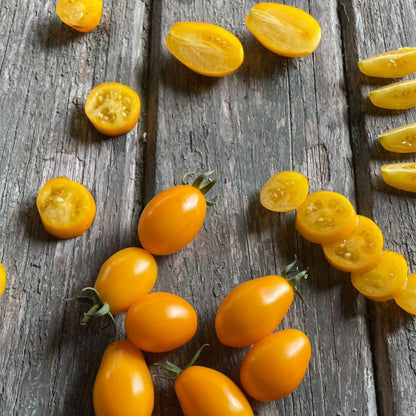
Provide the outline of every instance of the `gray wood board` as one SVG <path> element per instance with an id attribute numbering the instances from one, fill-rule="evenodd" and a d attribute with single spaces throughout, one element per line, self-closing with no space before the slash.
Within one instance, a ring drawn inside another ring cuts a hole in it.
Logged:
<path id="1" fill-rule="evenodd" d="M 78 34 L 62 24 L 56 16 L 54 1 L 0 2 L 0 146 L 4 158 L 0 172 L 0 258 L 8 272 L 8 286 L 1 300 L 0 415 L 93 415 L 91 393 L 101 356 L 112 335 L 103 321 L 82 329 L 77 325 L 83 308 L 62 301 L 93 282 L 101 265 L 115 250 L 139 244 L 136 229 L 141 208 L 154 194 L 179 182 L 184 172 L 213 169 L 224 174 L 212 197 L 218 192 L 221 202 L 209 209 L 203 229 L 189 246 L 174 255 L 157 258 L 160 274 L 155 289 L 179 294 L 195 305 L 199 318 L 198 334 L 187 346 L 168 354 L 145 354 L 153 374 L 159 373 L 153 364 L 168 359 L 179 364 L 182 352 L 188 357 L 205 341 L 211 345 L 202 355 L 199 363 L 222 371 L 238 383 L 239 366 L 246 351 L 223 347 L 216 338 L 213 324 L 216 310 L 227 292 L 239 283 L 262 275 L 279 273 L 297 254 L 301 267 L 309 267 L 311 277 L 300 286 L 309 307 L 296 300 L 280 327 L 302 329 L 312 341 L 312 360 L 306 376 L 299 389 L 282 401 L 265 404 L 250 402 L 258 415 L 415 415 L 415 320 L 391 303 L 368 302 L 352 288 L 348 275 L 329 267 L 319 247 L 299 238 L 294 228 L 294 214 L 272 214 L 259 206 L 259 191 L 266 180 L 277 171 L 291 169 L 303 172 L 309 178 L 311 191 L 322 189 L 341 192 L 352 200 L 361 214 L 371 216 L 385 232 L 386 247 L 404 253 L 412 270 L 414 259 L 414 200 L 411 195 L 393 191 L 382 184 L 378 168 L 383 162 L 398 158 L 382 150 L 376 141 L 379 132 L 414 120 L 415 110 L 394 113 L 376 110 L 364 98 L 375 82 L 359 75 L 356 60 L 384 50 L 414 44 L 414 5 L 411 1 L 289 2 L 310 12 L 321 24 L 324 36 L 315 54 L 301 59 L 283 59 L 267 51 L 248 32 L 243 18 L 255 2 L 180 0 L 105 2 L 102 24 L 90 34 Z M 182 20 L 205 21 L 221 25 L 241 38 L 245 52 L 245 62 L 236 74 L 215 80 L 192 73 L 168 53 L 163 42 L 172 24 Z M 44 233 L 35 206 L 37 192 L 46 180 L 63 174 L 88 186 L 97 201 L 97 216 L 89 232 L 75 239 L 60 242 Z M 137 90 L 142 100 L 142 114 L 137 128 L 125 136 L 109 139 L 97 133 L 84 117 L 83 104 L 92 87 L 103 81 L 120 81 Z M 155 377 L 156 397 L 154 415 L 181 415 L 171 383 Z M 123 317 L 117 318 L 120 339 L 124 337 Z"/>

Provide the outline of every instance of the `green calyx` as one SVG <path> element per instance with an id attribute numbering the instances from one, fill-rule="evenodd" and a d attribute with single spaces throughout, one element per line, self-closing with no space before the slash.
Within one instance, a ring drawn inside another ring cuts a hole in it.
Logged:
<path id="1" fill-rule="evenodd" d="M 295 260 L 291 263 L 285 267 L 282 273 L 282 277 L 285 278 L 292 287 L 294 292 L 301 300 L 304 304 L 306 306 L 308 305 L 307 304 L 302 295 L 298 290 L 296 287 L 300 280 L 305 279 L 308 277 L 307 270 L 300 271 L 300 273 L 297 268 L 295 271 L 296 274 L 292 277 L 289 277 L 289 273 L 291 273 L 293 268 L 297 262 L 297 259 L 295 255 Z"/>
<path id="2" fill-rule="evenodd" d="M 222 171 L 215 179 L 209 178 L 215 171 L 209 171 L 199 175 L 192 183 L 187 183 L 187 178 L 196 172 L 191 172 L 184 175 L 182 179 L 182 185 L 190 185 L 196 188 L 205 196 L 215 185 L 218 181 L 222 174 Z M 210 206 L 215 205 L 219 199 L 219 195 L 214 201 L 207 201 L 207 205 Z"/>
<path id="3" fill-rule="evenodd" d="M 210 344 L 203 344 L 198 350 L 189 362 L 187 364 L 184 356 L 182 356 L 182 362 L 183 368 L 180 367 L 168 361 L 167 360 L 165 365 L 159 364 L 155 364 L 166 372 L 166 376 L 159 375 L 159 377 L 175 381 L 180 375 L 183 371 L 192 366 L 193 366 L 198 359 L 202 351 L 206 347 Z"/>
<path id="4" fill-rule="evenodd" d="M 68 299 L 64 299 L 67 301 L 75 301 L 88 304 L 90 305 L 90 309 L 84 313 L 80 323 L 83 326 L 87 325 L 90 319 L 98 317 L 107 316 L 109 317 L 113 327 L 114 333 L 114 337 L 116 337 L 116 323 L 114 317 L 110 311 L 110 307 L 108 303 L 103 301 L 100 296 L 98 292 L 95 288 L 91 287 L 85 287 L 80 294 Z M 91 294 L 87 296 L 86 292 L 91 292 Z"/>

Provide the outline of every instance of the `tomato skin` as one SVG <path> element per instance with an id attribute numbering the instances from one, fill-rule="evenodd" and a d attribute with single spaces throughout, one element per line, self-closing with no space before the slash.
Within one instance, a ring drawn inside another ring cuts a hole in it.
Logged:
<path id="1" fill-rule="evenodd" d="M 145 351 L 157 353 L 171 351 L 187 343 L 194 335 L 197 329 L 197 315 L 194 309 L 187 301 L 180 297 L 173 294 L 160 292 L 156 292 L 146 295 L 141 298 L 130 307 L 127 313 L 125 321 L 125 326 L 127 337 L 131 343 L 140 349 Z"/>
<path id="2" fill-rule="evenodd" d="M 179 185 L 163 191 L 157 195 L 147 204 L 142 213 L 139 220 L 138 231 L 139 239 L 143 247 L 149 252 L 156 255 L 166 255 L 171 254 L 181 249 L 185 246 L 196 236 L 203 224 L 206 213 L 206 201 L 204 195 L 196 187 L 189 185 Z"/>
<path id="3" fill-rule="evenodd" d="M 121 250 L 112 255 L 102 266 L 100 270 L 94 287 L 98 292 L 102 300 L 108 303 L 112 314 L 118 314 L 127 311 L 130 306 L 137 300 L 151 291 L 156 281 L 158 269 L 157 264 L 152 255 L 141 248 L 135 247 L 130 247 Z"/>
<path id="4" fill-rule="evenodd" d="M 292 303 L 294 296 L 294 291 L 288 280 L 282 277 L 271 275 L 251 280 L 241 284 L 233 289 L 224 299 L 218 310 L 215 321 L 215 327 L 218 338 L 223 344 L 233 347 L 245 347 L 253 344 L 273 332 L 282 320 Z"/>
<path id="5" fill-rule="evenodd" d="M 4 266 L 1 262 L 0 264 L 0 297 L 3 295 L 4 291 L 5 291 L 7 278 L 6 277 L 6 271 Z"/>
<path id="6" fill-rule="evenodd" d="M 184 370 L 175 381 L 175 391 L 185 416 L 252 416 L 253 412 L 249 403 L 243 393 L 234 382 L 223 374 L 215 370 L 206 367 L 198 366 L 191 366 Z"/>
<path id="7" fill-rule="evenodd" d="M 154 404 L 154 391 L 152 379 L 142 353 L 127 340 L 121 340 L 115 342 L 107 347 L 104 353 L 96 378 L 93 391 L 93 400 L 95 416 L 151 416 Z"/>
<path id="8" fill-rule="evenodd" d="M 413 80 L 402 81 L 387 85 L 376 89 L 369 92 L 370 101 L 376 106 L 381 108 L 401 110 L 408 109 L 416 106 L 416 79 L 411 79 Z"/>
<path id="9" fill-rule="evenodd" d="M 279 400 L 293 392 L 300 384 L 305 374 L 308 367 L 311 355 L 311 346 L 308 337 L 302 332 L 296 329 L 288 329 L 270 335 L 264 338 L 252 347 L 244 358 L 240 370 L 240 380 L 245 391 L 253 398 L 260 401 L 272 401 Z"/>
<path id="10" fill-rule="evenodd" d="M 402 163 L 396 163 L 384 165 L 381 168 L 381 174 L 383 179 L 385 183 L 397 189 L 409 192 L 416 192 L 416 163 L 410 162 L 406 162 Z"/>
<path id="11" fill-rule="evenodd" d="M 416 274 L 408 274 L 406 285 L 400 293 L 394 299 L 397 305 L 408 313 L 416 315 Z"/>
<path id="12" fill-rule="evenodd" d="M 379 135 L 379 140 L 382 146 L 387 150 L 392 152 L 403 153 L 411 153 L 416 152 L 416 123 L 412 123 L 391 130 L 383 133 Z"/>
<path id="13" fill-rule="evenodd" d="M 92 31 L 96 27 L 98 26 L 102 16 L 102 9 L 103 7 L 102 0 L 59 0 L 56 6 L 56 10 L 59 18 L 67 25 L 76 30 L 84 33 Z"/>

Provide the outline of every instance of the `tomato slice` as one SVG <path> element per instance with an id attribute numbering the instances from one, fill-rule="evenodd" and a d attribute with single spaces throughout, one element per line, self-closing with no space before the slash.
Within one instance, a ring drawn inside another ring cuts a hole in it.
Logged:
<path id="1" fill-rule="evenodd" d="M 83 234 L 90 226 L 95 216 L 96 208 L 95 202 L 89 191 L 81 184 L 64 177 L 58 177 L 50 180 L 42 187 L 37 197 L 36 204 L 45 230 L 52 235 L 59 238 L 72 238 Z"/>
<path id="2" fill-rule="evenodd" d="M 299 172 L 289 171 L 284 171 L 276 174 L 271 177 L 262 188 L 260 194 L 260 202 L 265 208 L 275 212 L 287 212 L 297 209 L 304 201 L 308 193 L 309 186 L 307 178 Z"/>
<path id="3" fill-rule="evenodd" d="M 249 30 L 264 47 L 276 54 L 289 57 L 299 57 L 307 55 L 311 53 L 316 49 L 320 42 L 321 36 L 321 28 L 319 24 L 310 14 L 298 8 L 282 4 L 274 3 L 257 3 L 250 11 L 246 17 L 245 22 Z"/>
<path id="4" fill-rule="evenodd" d="M 369 92 L 370 101 L 377 107 L 388 109 L 408 109 L 416 106 L 416 79 L 413 80 L 397 82 L 374 90 Z"/>
<path id="5" fill-rule="evenodd" d="M 242 44 L 237 37 L 222 27 L 213 24 L 193 22 L 178 22 L 171 27 L 166 39 L 166 44 L 167 48 L 179 61 L 192 70 L 205 76 L 220 77 L 230 74 L 237 70 L 242 64 L 244 57 L 244 52 Z"/>
<path id="6" fill-rule="evenodd" d="M 407 312 L 411 314 L 416 315 L 416 274 L 409 274 L 407 277 L 407 282 L 405 287 L 395 299 L 396 304 Z"/>
<path id="7" fill-rule="evenodd" d="M 101 19 L 103 5 L 101 0 L 59 0 L 56 6 L 56 10 L 59 18 L 67 25 L 80 32 L 90 32 L 96 27 L 97 27 Z"/>
<path id="8" fill-rule="evenodd" d="M 5 290 L 6 286 L 6 271 L 4 266 L 1 262 L 0 264 L 0 297 L 2 296 Z"/>
<path id="9" fill-rule="evenodd" d="M 397 189 L 410 192 L 416 192 L 416 163 L 410 162 L 405 163 L 398 163 L 383 165 L 381 168 L 381 174 L 384 181 L 389 185 Z"/>
<path id="10" fill-rule="evenodd" d="M 354 208 L 347 198 L 337 192 L 319 191 L 309 195 L 305 200 L 303 204 L 299 207 L 296 218 L 296 229 L 303 237 L 313 242 L 323 244 L 334 243 L 345 238 L 352 233 L 357 224 L 357 215 Z"/>
<path id="11" fill-rule="evenodd" d="M 138 95 L 134 90 L 127 86 L 116 82 L 101 83 L 93 89 L 88 96 L 86 101 L 85 108 L 86 115 L 97 130 L 102 133 L 109 136 L 117 136 L 127 133 L 132 130 L 137 123 L 140 113 L 140 99 Z"/>
<path id="12" fill-rule="evenodd" d="M 387 150 L 392 152 L 403 153 L 409 153 L 416 152 L 416 123 L 411 123 L 386 132 L 379 135 L 379 139 L 382 146 Z"/>
<path id="13" fill-rule="evenodd" d="M 325 244 L 322 246 L 326 259 L 336 268 L 348 272 L 356 272 L 366 270 L 372 268 L 380 261 L 382 252 L 384 239 L 381 231 L 377 225 L 370 219 L 364 216 L 358 215 L 358 220 L 357 225 L 351 234 L 344 239 L 332 244 Z"/>
<path id="14" fill-rule="evenodd" d="M 383 78 L 397 78 L 409 75 L 416 71 L 416 47 L 405 47 L 395 50 L 386 52 L 372 56 L 363 60 L 358 63 L 360 71 L 364 74 L 369 76 Z"/>
<path id="15" fill-rule="evenodd" d="M 380 262 L 373 268 L 367 271 L 354 273 L 351 274 L 352 283 L 355 288 L 366 297 L 375 301 L 385 301 L 393 299 L 402 291 L 406 283 L 408 269 L 406 259 L 400 254 L 392 251 L 384 250 L 382 254 Z"/>

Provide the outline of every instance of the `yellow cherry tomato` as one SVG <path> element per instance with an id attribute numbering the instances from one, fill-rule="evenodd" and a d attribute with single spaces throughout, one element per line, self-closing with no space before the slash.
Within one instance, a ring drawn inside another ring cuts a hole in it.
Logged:
<path id="1" fill-rule="evenodd" d="M 265 208 L 275 212 L 287 212 L 297 209 L 304 201 L 308 193 L 309 186 L 307 178 L 299 172 L 289 171 L 284 171 L 276 174 L 271 177 L 262 188 L 260 194 L 260 202 Z"/>
<path id="2" fill-rule="evenodd" d="M 366 297 L 375 301 L 385 301 L 393 299 L 402 291 L 406 283 L 408 269 L 406 259 L 400 254 L 392 251 L 384 250 L 380 262 L 373 268 L 367 271 L 352 273 L 351 276 L 353 286 Z"/>
<path id="3" fill-rule="evenodd" d="M 154 404 L 154 391 L 152 379 L 142 353 L 127 340 L 122 340 L 115 342 L 107 347 L 103 356 L 95 381 L 93 392 L 93 400 L 95 416 L 151 416 Z"/>
<path id="4" fill-rule="evenodd" d="M 397 163 L 385 165 L 381 166 L 381 174 L 383 179 L 385 183 L 397 189 L 410 192 L 416 192 L 416 163 L 409 162 L 407 163 Z"/>
<path id="5" fill-rule="evenodd" d="M 6 279 L 7 281 L 6 275 L 6 271 L 4 266 L 1 262 L 0 265 L 0 297 L 2 296 L 5 290 L 6 286 Z"/>
<path id="6" fill-rule="evenodd" d="M 370 101 L 376 106 L 381 108 L 398 110 L 403 109 L 408 109 L 416 106 L 416 79 L 398 82 L 370 91 L 369 94 Z"/>
<path id="7" fill-rule="evenodd" d="M 253 346 L 246 355 L 242 363 L 240 370 L 240 380 L 245 391 L 253 398 L 260 401 L 272 401 L 279 400 L 293 392 L 299 385 L 304 377 L 309 364 L 311 353 L 311 346 L 308 337 L 302 332 L 296 329 L 288 329 L 267 336 Z"/>
<path id="8" fill-rule="evenodd" d="M 416 71 L 416 47 L 405 47 L 395 50 L 386 52 L 372 56 L 363 60 L 358 63 L 360 71 L 364 74 L 372 77 L 389 78 L 400 78 L 411 74 Z"/>
<path id="9" fill-rule="evenodd" d="M 299 57 L 307 55 L 311 53 L 316 49 L 320 42 L 321 36 L 321 29 L 319 23 L 308 13 L 298 8 L 282 4 L 274 3 L 257 3 L 250 11 L 245 20 L 247 26 L 250 31 L 264 47 L 279 55 L 290 57 Z"/>
<path id="10" fill-rule="evenodd" d="M 237 70 L 243 62 L 244 56 L 243 46 L 237 37 L 222 27 L 213 24 L 193 22 L 178 22 L 171 27 L 166 39 L 166 44 L 167 48 L 179 61 L 192 70 L 205 76 L 220 77 L 230 74 Z"/>
<path id="11" fill-rule="evenodd" d="M 94 287 L 100 295 L 102 301 L 108 303 L 111 314 L 118 314 L 127 311 L 132 304 L 150 292 L 156 282 L 158 270 L 157 264 L 153 256 L 142 248 L 134 247 L 130 247 L 121 250 L 112 255 L 102 266 L 100 270 Z"/>
<path id="12" fill-rule="evenodd" d="M 125 321 L 125 328 L 127 337 L 132 344 L 142 350 L 155 353 L 165 352 L 173 350 L 187 343 L 194 335 L 197 329 L 197 315 L 193 307 L 184 299 L 174 294 L 159 292 L 155 292 L 144 296 L 134 303 L 128 310 Z"/>
<path id="13" fill-rule="evenodd" d="M 379 135 L 379 139 L 382 146 L 387 150 L 392 152 L 403 153 L 409 153 L 416 152 L 416 122 L 411 124 L 405 125 L 391 130 L 383 133 Z"/>
<path id="14" fill-rule="evenodd" d="M 384 242 L 383 234 L 377 225 L 370 219 L 364 216 L 358 215 L 358 219 L 357 226 L 350 235 L 343 239 L 334 243 L 322 245 L 325 256 L 332 266 L 340 270 L 348 272 L 356 272 L 370 269 L 380 261 Z"/>
<path id="15" fill-rule="evenodd" d="M 104 135 L 113 136 L 118 136 L 127 133 L 133 129 L 137 123 L 139 118 L 141 105 L 140 99 L 138 95 L 134 90 L 127 86 L 116 82 L 109 82 L 100 84 L 92 89 L 86 100 L 85 107 L 85 112 L 88 118 L 97 130 Z"/>
<path id="16" fill-rule="evenodd" d="M 80 32 L 90 32 L 98 25 L 101 19 L 103 5 L 101 0 L 59 0 L 56 6 L 56 10 L 59 18 L 67 25 Z"/>
<path id="17" fill-rule="evenodd" d="M 337 192 L 319 191 L 309 195 L 298 209 L 296 220 L 296 229 L 303 237 L 313 242 L 323 244 L 333 243 L 345 238 L 353 231 L 357 224 L 357 216 L 355 210 L 347 198 Z"/>
<path id="18" fill-rule="evenodd" d="M 407 312 L 411 314 L 416 315 L 416 274 L 409 274 L 407 277 L 407 281 L 406 285 L 400 293 L 395 297 L 395 301 L 397 305 Z"/>
<path id="19" fill-rule="evenodd" d="M 36 203 L 40 216 L 41 220 L 46 231 L 53 236 L 64 239 L 76 237 L 84 233 L 90 226 L 94 219 L 96 211 L 95 201 L 89 191 L 81 184 L 64 177 L 58 177 L 50 180 L 42 187 L 38 194 Z"/>
<path id="20" fill-rule="evenodd" d="M 175 391 L 179 401 L 180 405 L 185 416 L 253 416 L 253 412 L 248 401 L 242 392 L 233 381 L 223 374 L 215 370 L 206 367 L 198 366 L 191 366 L 181 372 L 175 383 Z"/>

